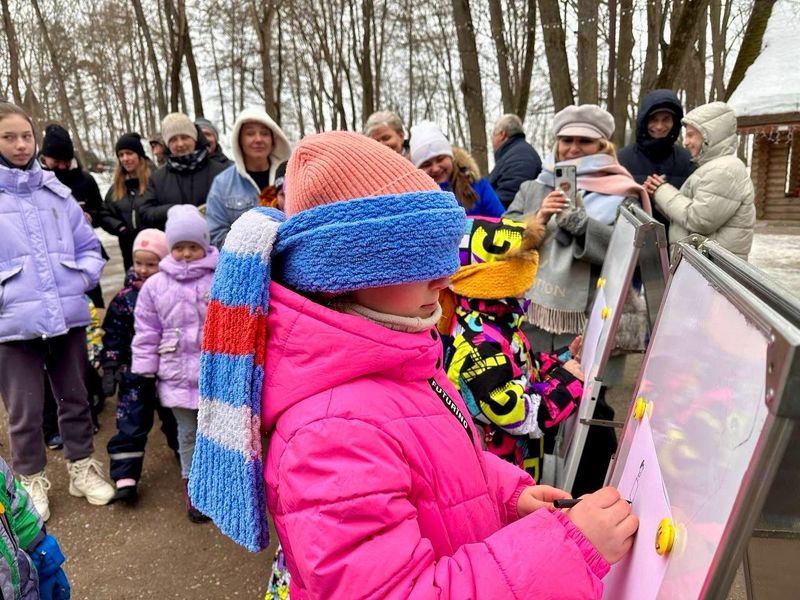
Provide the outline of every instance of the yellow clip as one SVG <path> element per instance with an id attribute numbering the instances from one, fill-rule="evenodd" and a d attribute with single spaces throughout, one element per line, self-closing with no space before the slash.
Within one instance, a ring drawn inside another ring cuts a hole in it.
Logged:
<path id="1" fill-rule="evenodd" d="M 609 315 L 611 310 L 607 307 L 602 307 L 600 315 L 601 315 L 601 319 L 606 320 Z"/>
<path id="2" fill-rule="evenodd" d="M 647 411 L 648 404 L 643 397 L 639 396 L 635 402 L 633 413 L 633 418 L 638 421 L 642 420 L 643 417 Z"/>
<path id="3" fill-rule="evenodd" d="M 602 278 L 598 278 L 597 282 L 596 283 L 596 288 L 599 289 L 605 286 L 605 280 Z"/>
<path id="4" fill-rule="evenodd" d="M 655 547 L 657 555 L 663 556 L 671 551 L 675 540 L 675 527 L 671 519 L 665 518 L 660 521 L 656 534 Z"/>
<path id="5" fill-rule="evenodd" d="M 5 509 L 4 505 L 0 502 L 0 515 L 1 515 L 5 513 Z"/>

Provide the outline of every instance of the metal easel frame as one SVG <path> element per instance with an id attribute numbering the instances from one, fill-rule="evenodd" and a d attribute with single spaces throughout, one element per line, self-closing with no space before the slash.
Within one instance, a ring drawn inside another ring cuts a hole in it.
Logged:
<path id="1" fill-rule="evenodd" d="M 676 259 L 671 269 L 673 273 L 685 259 L 713 286 L 741 311 L 768 339 L 767 362 L 764 374 L 766 384 L 764 401 L 768 408 L 768 414 L 753 452 L 753 456 L 743 474 L 740 488 L 704 582 L 700 597 L 704 599 L 725 600 L 765 503 L 770 495 L 779 469 L 786 461 L 790 440 L 797 435 L 800 406 L 796 392 L 800 368 L 800 304 L 761 272 L 713 242 L 704 240 L 701 236 L 693 236 L 688 240 L 677 244 Z M 610 469 L 608 480 L 611 485 L 617 484 L 623 470 L 615 467 L 625 464 L 632 436 L 628 435 L 631 419 L 630 409 L 618 453 Z M 649 356 L 648 351 L 642 365 L 636 387 L 638 392 Z M 753 576 L 747 563 L 744 570 L 749 580 Z M 794 502 L 795 511 L 800 512 L 800 504 Z M 748 581 L 748 594 L 752 591 L 752 581 Z M 654 335 L 658 333 L 658 319 L 655 324 Z M 794 521 L 800 531 L 800 518 Z M 665 299 L 669 294 L 670 282 L 667 286 Z"/>
<path id="2" fill-rule="evenodd" d="M 645 212 L 634 202 L 629 201 L 620 206 L 617 222 L 634 227 L 631 261 L 625 272 L 619 296 L 611 300 L 618 309 L 613 311 L 604 337 L 601 337 L 595 357 L 596 375 L 585 374 L 590 378 L 583 383 L 591 389 L 574 417 L 560 428 L 554 454 L 556 463 L 555 484 L 562 489 L 570 490 L 574 483 L 590 426 L 621 427 L 621 422 L 593 419 L 595 407 L 603 384 L 603 377 L 608 361 L 613 350 L 622 307 L 629 291 L 635 270 L 639 268 L 644 286 L 651 331 L 662 299 L 669 271 L 667 252 L 667 241 L 663 225 Z M 601 279 L 608 270 L 604 267 Z"/>

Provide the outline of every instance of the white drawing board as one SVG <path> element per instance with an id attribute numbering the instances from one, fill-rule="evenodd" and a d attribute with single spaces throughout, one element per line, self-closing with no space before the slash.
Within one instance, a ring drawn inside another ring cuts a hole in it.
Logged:
<path id="1" fill-rule="evenodd" d="M 775 331 L 796 331 L 787 321 L 763 306 L 747 290 L 710 264 L 702 264 L 702 256 L 695 251 L 692 260 L 681 259 L 674 270 L 643 365 L 634 397 L 642 397 L 649 405 L 652 437 L 669 506 L 668 514 L 677 526 L 678 536 L 666 563 L 663 579 L 655 590 L 639 598 L 676 598 L 725 597 L 727 588 L 720 593 L 716 572 L 723 570 L 732 577 L 764 497 L 759 488 L 770 482 L 776 466 L 771 464 L 767 449 L 784 442 L 781 421 L 768 410 L 767 372 L 778 367 L 768 349 L 775 344 Z M 640 541 L 652 551 L 632 557 L 626 577 L 612 578 L 605 597 L 616 599 L 631 579 L 664 562 L 655 552 L 655 538 L 649 539 L 654 522 L 642 524 Z M 627 472 L 638 464 L 636 445 L 637 422 L 632 419 L 633 407 L 628 417 L 618 453 L 610 475 L 610 485 L 621 485 Z M 657 495 L 663 490 L 650 490 Z"/>
<path id="2" fill-rule="evenodd" d="M 635 219 L 626 210 L 621 210 L 611 237 L 600 277 L 600 281 L 589 318 L 585 327 L 581 363 L 584 374 L 584 393 L 578 409 L 562 426 L 556 448 L 555 485 L 563 489 L 570 490 L 574 482 L 589 427 L 584 421 L 592 419 L 603 373 L 612 349 L 621 310 L 631 285 L 639 251 L 636 244 L 637 226 Z"/>
<path id="3" fill-rule="evenodd" d="M 628 461 L 618 484 L 619 492 L 623 498 L 631 501 L 632 512 L 640 518 L 640 527 L 631 550 L 622 560 L 613 566 L 610 572 L 604 579 L 604 596 L 616 600 L 638 600 L 655 597 L 663 579 L 668 563 L 668 557 L 653 555 L 653 544 L 661 518 L 671 518 L 669 504 L 657 456 L 649 419 L 646 413 L 640 422 L 636 423 Z M 633 569 L 638 569 L 633 577 Z"/>

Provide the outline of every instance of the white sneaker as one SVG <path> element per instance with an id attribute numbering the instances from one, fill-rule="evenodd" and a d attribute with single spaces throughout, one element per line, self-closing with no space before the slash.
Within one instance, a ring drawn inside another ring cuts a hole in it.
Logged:
<path id="1" fill-rule="evenodd" d="M 113 498 L 115 490 L 113 486 L 103 477 L 100 463 L 91 456 L 80 460 L 68 463 L 68 471 L 70 480 L 69 493 L 77 497 L 85 497 L 90 504 L 97 505 L 105 505 Z"/>
<path id="2" fill-rule="evenodd" d="M 19 478 L 21 484 L 31 498 L 34 506 L 44 522 L 48 521 L 50 514 L 47 492 L 51 488 L 51 484 L 47 478 L 44 469 L 40 472 L 32 475 L 20 475 Z"/>

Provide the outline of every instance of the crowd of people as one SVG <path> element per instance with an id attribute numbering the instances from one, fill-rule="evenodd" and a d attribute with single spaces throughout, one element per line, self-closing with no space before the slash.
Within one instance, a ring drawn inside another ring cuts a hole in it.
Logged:
<path id="1" fill-rule="evenodd" d="M 586 448 L 600 458 L 579 472 L 580 505 L 560 511 L 551 504 L 570 493 L 538 483 L 559 424 L 575 410 L 582 396 L 581 339 L 620 204 L 635 201 L 666 225 L 672 243 L 697 232 L 748 258 L 755 219 L 752 183 L 737 153 L 736 116 L 722 101 L 698 107 L 686 114 L 674 92 L 656 89 L 641 100 L 635 142 L 616 152 L 613 115 L 597 105 L 568 106 L 553 117 L 553 147 L 539 158 L 516 114 L 498 117 L 491 134 L 495 168 L 484 175 L 466 150 L 453 146 L 437 123 L 422 121 L 407 130 L 397 113 L 382 111 L 369 116 L 362 132 L 331 132 L 306 136 L 293 146 L 278 124 L 262 108 L 243 109 L 232 128 L 229 160 L 213 122 L 179 113 L 166 114 L 146 153 L 139 133 L 119 136 L 112 183 L 105 196 L 77 160 L 69 133 L 59 125 L 48 125 L 39 148 L 32 120 L 14 104 L 0 103 L 0 389 L 9 420 L 12 471 L 1 463 L 0 509 L 27 513 L 31 525 L 7 531 L 0 544 L 24 550 L 8 562 L 16 577 L 0 575 L 3 598 L 22 598 L 34 579 L 55 598 L 69 597 L 56 541 L 42 529 L 51 511 L 46 448 L 63 448 L 69 471 L 69 493 L 96 505 L 138 502 L 148 435 L 158 415 L 167 442 L 180 464 L 186 513 L 193 523 L 213 521 L 223 532 L 253 551 L 268 546 L 267 511 L 282 543 L 268 594 L 301 598 L 442 596 L 447 597 L 601 597 L 603 575 L 629 550 L 639 522 L 617 490 L 601 487 L 611 449 Z M 90 332 L 92 312 L 106 307 L 99 281 L 107 256 L 92 228 L 99 227 L 117 238 L 127 276 L 110 301 L 98 332 Z M 109 474 L 94 456 L 93 438 L 103 398 L 116 396 L 116 430 L 108 444 Z M 575 168 L 577 193 L 569 197 L 556 181 L 556 169 Z"/>

